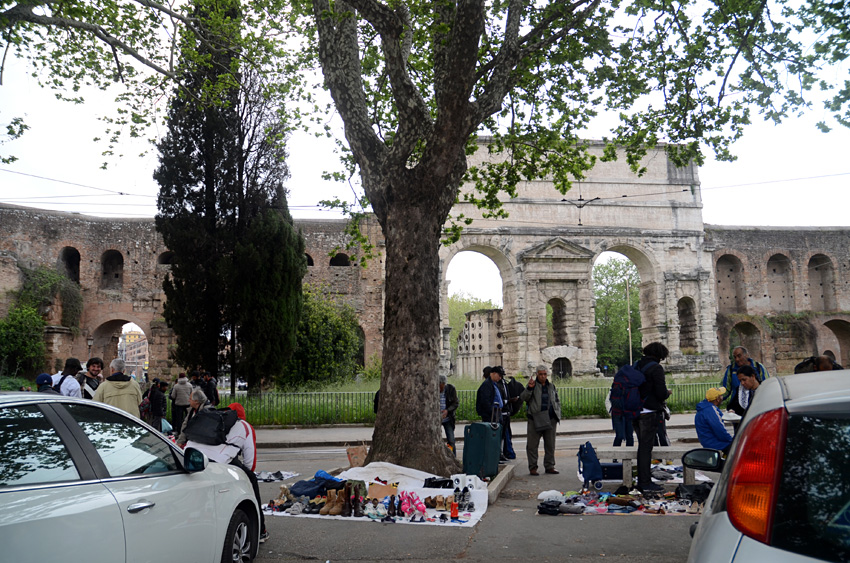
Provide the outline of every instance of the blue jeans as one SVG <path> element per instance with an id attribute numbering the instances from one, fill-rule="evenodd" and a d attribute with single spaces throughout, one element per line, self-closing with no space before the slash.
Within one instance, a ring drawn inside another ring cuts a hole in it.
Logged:
<path id="1" fill-rule="evenodd" d="M 455 427 L 454 423 L 450 420 L 441 423 L 445 431 L 446 437 L 446 442 L 451 445 L 452 451 L 456 454 L 455 432 L 454 434 Z"/>
<path id="2" fill-rule="evenodd" d="M 626 446 L 631 447 L 634 445 L 633 426 L 632 417 L 626 414 L 621 415 L 612 415 L 612 424 L 615 435 L 613 446 L 618 447 L 622 445 L 622 441 L 625 440 Z"/>

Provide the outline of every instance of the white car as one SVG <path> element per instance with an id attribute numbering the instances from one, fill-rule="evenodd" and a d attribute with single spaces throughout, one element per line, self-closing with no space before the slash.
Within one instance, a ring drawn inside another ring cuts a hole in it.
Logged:
<path id="1" fill-rule="evenodd" d="M 708 499 L 695 531 L 688 562 L 743 562 L 798 563 L 818 561 L 850 561 L 850 369 L 769 378 L 759 386 L 753 402 L 743 420 L 725 465 L 717 450 L 695 449 L 683 457 L 684 464 L 696 470 L 723 471 Z"/>
<path id="2" fill-rule="evenodd" d="M 148 425 L 118 409 L 96 402 L 42 393 L 1 392 L 0 397 L 0 544 L 4 561 L 76 561 L 112 563 L 149 561 L 200 562 L 249 562 L 257 555 L 259 536 L 259 510 L 250 481 L 241 469 L 229 465 L 209 462 L 204 454 L 190 447 L 184 452 Z"/>

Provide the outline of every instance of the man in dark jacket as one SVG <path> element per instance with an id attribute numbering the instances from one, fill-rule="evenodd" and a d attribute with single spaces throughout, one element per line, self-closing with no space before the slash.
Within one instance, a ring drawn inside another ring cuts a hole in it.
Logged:
<path id="1" fill-rule="evenodd" d="M 503 400 L 503 404 L 501 416 L 502 432 L 502 452 L 501 457 L 503 461 L 511 460 L 516 458 L 512 443 L 512 436 L 510 423 L 515 403 L 519 402 L 519 395 L 522 391 L 522 385 L 517 395 L 512 395 L 512 391 L 505 380 L 506 374 L 502 366 L 496 366 L 491 369 L 499 373 L 500 378 L 496 385 Z"/>
<path id="2" fill-rule="evenodd" d="M 203 381 L 201 386 L 211 404 L 215 407 L 217 407 L 220 401 L 215 378 L 213 378 L 210 372 L 203 372 Z"/>
<path id="3" fill-rule="evenodd" d="M 459 402 L 456 389 L 453 385 L 447 383 L 447 378 L 444 374 L 439 376 L 440 406 L 442 425 L 445 431 L 447 443 L 451 446 L 452 451 L 456 453 L 455 433 L 454 435 L 455 425 L 455 412 L 459 405 Z"/>
<path id="4" fill-rule="evenodd" d="M 488 366 L 483 369 L 484 380 L 477 391 L 476 404 L 476 412 L 481 418 L 483 422 L 499 422 L 503 401 L 495 384 L 500 380 L 500 376 L 498 372 L 493 373 L 492 367 Z"/>
<path id="5" fill-rule="evenodd" d="M 150 409 L 150 414 L 148 422 L 158 431 L 162 431 L 162 420 L 166 415 L 167 410 L 166 397 L 164 392 L 167 387 L 167 382 L 155 378 L 151 389 L 149 393 Z"/>
<path id="6" fill-rule="evenodd" d="M 53 389 L 53 385 L 52 378 L 49 374 L 43 373 L 36 378 L 37 391 L 49 394 L 59 395 L 61 394 Z"/>
<path id="7" fill-rule="evenodd" d="M 646 379 L 643 384 L 639 386 L 639 391 L 643 405 L 643 409 L 633 423 L 638 439 L 638 452 L 637 456 L 638 482 L 637 488 L 644 492 L 660 492 L 665 491 L 663 487 L 652 482 L 650 473 L 653 447 L 659 424 L 664 415 L 663 410 L 664 403 L 671 393 L 667 390 L 664 369 L 659 363 L 667 358 L 668 350 L 664 345 L 658 342 L 652 342 L 643 349 L 643 358 L 637 362 L 637 367 L 644 375 Z"/>

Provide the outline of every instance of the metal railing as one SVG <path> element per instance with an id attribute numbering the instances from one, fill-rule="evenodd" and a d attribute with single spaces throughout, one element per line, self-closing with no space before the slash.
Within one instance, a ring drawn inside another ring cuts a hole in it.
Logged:
<path id="1" fill-rule="evenodd" d="M 375 392 L 315 392 L 311 393 L 285 393 L 237 394 L 236 397 L 221 393 L 221 405 L 237 402 L 244 405 L 249 422 L 255 425 L 294 426 L 314 426 L 332 424 L 373 424 L 375 420 L 373 406 Z M 606 416 L 605 399 L 609 387 L 561 387 L 559 391 L 563 419 L 584 416 Z M 675 383 L 667 386 L 673 393 L 667 404 L 674 413 L 694 410 L 697 403 L 705 397 L 706 390 L 715 384 L 709 383 Z M 456 414 L 457 420 L 479 420 L 475 407 L 476 390 L 458 390 L 458 396 L 460 404 Z M 523 417 L 522 411 L 515 417 Z"/>

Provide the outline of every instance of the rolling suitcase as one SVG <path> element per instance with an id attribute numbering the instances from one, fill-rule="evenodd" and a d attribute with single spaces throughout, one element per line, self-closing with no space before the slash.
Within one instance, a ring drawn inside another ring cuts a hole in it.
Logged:
<path id="1" fill-rule="evenodd" d="M 501 425 L 497 423 L 487 423 L 481 422 L 467 425 L 464 430 L 463 467 L 465 475 L 475 475 L 482 479 L 495 476 L 498 472 L 498 466 L 501 448 Z"/>

